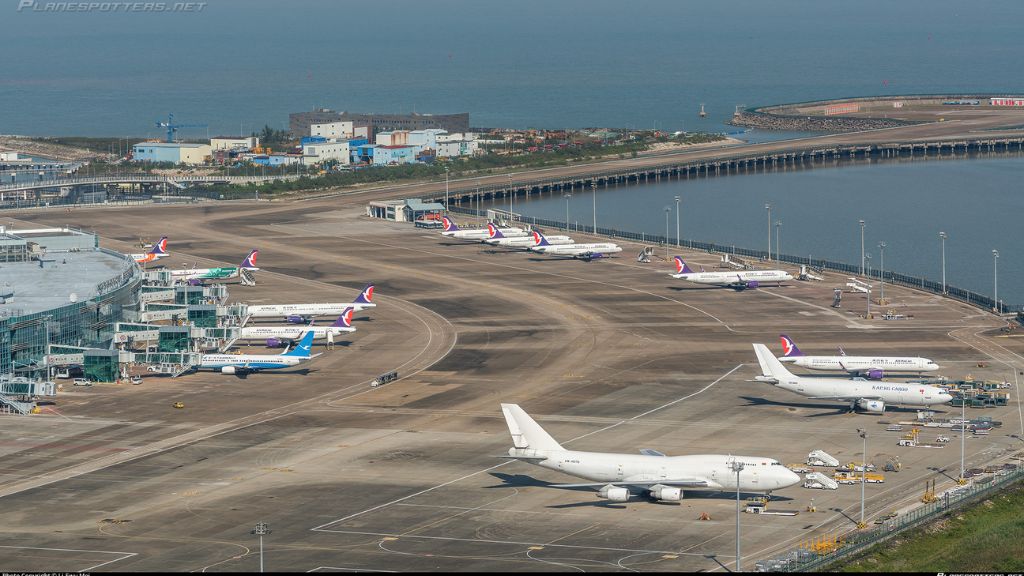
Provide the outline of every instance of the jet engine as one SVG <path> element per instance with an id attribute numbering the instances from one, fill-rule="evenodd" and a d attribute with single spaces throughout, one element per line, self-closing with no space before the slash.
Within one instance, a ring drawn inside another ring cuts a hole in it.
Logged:
<path id="1" fill-rule="evenodd" d="M 194 279 L 189 279 L 187 283 L 188 283 L 189 286 L 203 286 L 204 284 L 202 279 L 192 278 Z"/>
<path id="2" fill-rule="evenodd" d="M 288 315 L 285 319 L 287 323 L 300 324 L 305 324 L 306 320 L 303 316 L 299 315 Z"/>
<path id="3" fill-rule="evenodd" d="M 223 366 L 221 369 L 221 373 L 231 375 L 236 374 L 236 367 L 234 366 Z"/>
<path id="4" fill-rule="evenodd" d="M 623 487 L 618 487 L 609 484 L 601 488 L 598 492 L 599 497 L 613 501 L 622 502 L 628 501 L 630 495 L 628 489 Z"/>
<path id="5" fill-rule="evenodd" d="M 857 406 L 863 411 L 875 413 L 884 413 L 885 405 L 883 401 L 877 400 L 870 400 L 862 399 L 857 401 Z"/>
<path id="6" fill-rule="evenodd" d="M 683 497 L 683 492 L 681 488 L 662 485 L 658 484 L 651 487 L 650 490 L 651 497 L 657 500 L 664 501 L 680 501 Z"/>
<path id="7" fill-rule="evenodd" d="M 281 347 L 284 343 L 284 341 L 280 339 L 275 337 L 271 337 L 266 340 L 266 347 L 271 348 L 276 348 Z"/>
<path id="8" fill-rule="evenodd" d="M 751 280 L 753 281 L 747 281 L 746 283 L 746 287 L 749 288 L 758 288 L 759 286 L 759 281 L 755 281 Z"/>
<path id="9" fill-rule="evenodd" d="M 866 373 L 866 378 L 873 380 L 878 380 L 884 378 L 884 371 L 881 369 L 869 369 Z"/>

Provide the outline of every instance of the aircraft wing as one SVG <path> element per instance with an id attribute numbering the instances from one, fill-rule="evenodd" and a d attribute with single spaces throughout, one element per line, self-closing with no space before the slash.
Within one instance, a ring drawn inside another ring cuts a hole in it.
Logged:
<path id="1" fill-rule="evenodd" d="M 659 451 L 652 449 L 646 448 L 642 448 L 639 452 L 644 455 L 652 456 L 665 457 L 666 455 Z"/>
<path id="2" fill-rule="evenodd" d="M 550 487 L 565 488 L 570 488 L 591 487 L 600 488 L 608 485 L 619 486 L 630 486 L 647 487 L 659 484 L 667 486 L 692 487 L 705 487 L 709 486 L 708 482 L 704 480 L 692 479 L 682 479 L 678 480 L 661 480 L 639 481 L 619 481 L 592 483 L 560 484 L 551 484 Z"/>
<path id="3" fill-rule="evenodd" d="M 818 396 L 806 397 L 809 399 L 842 400 L 846 401 L 861 400 L 882 400 L 881 396 L 875 395 L 835 395 L 831 396 Z"/>

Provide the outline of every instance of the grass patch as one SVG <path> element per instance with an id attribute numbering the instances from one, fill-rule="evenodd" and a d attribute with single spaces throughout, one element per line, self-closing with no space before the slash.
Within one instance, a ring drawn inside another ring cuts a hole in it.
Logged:
<path id="1" fill-rule="evenodd" d="M 906 532 L 872 548 L 856 558 L 846 561 L 838 572 L 1024 572 L 1024 483 L 1017 483 L 989 498 L 953 511 L 923 526 Z"/>

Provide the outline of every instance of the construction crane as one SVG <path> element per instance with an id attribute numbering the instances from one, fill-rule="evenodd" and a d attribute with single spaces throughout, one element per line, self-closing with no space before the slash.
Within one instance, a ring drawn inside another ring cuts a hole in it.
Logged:
<path id="1" fill-rule="evenodd" d="M 167 131 L 166 136 L 166 142 L 170 143 L 174 141 L 174 135 L 179 128 L 208 128 L 207 124 L 173 124 L 173 114 L 169 113 L 167 121 L 165 122 L 158 121 L 156 124 L 157 127 L 166 128 Z"/>

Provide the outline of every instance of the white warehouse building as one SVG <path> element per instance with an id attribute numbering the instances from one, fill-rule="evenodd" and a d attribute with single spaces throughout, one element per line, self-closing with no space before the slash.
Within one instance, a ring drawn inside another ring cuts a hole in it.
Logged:
<path id="1" fill-rule="evenodd" d="M 211 138 L 210 143 L 212 150 L 251 150 L 259 146 L 259 138 L 254 136 L 248 137 L 241 137 L 220 136 Z"/>
<path id="2" fill-rule="evenodd" d="M 329 141 L 327 142 L 306 143 L 302 147 L 303 159 L 303 163 L 308 165 L 321 163 L 327 161 L 337 161 L 339 164 L 346 165 L 350 164 L 350 158 L 349 145 L 348 141 Z"/>
<path id="3" fill-rule="evenodd" d="M 315 123 L 310 125 L 310 136 L 317 136 L 332 139 L 345 139 L 353 137 L 354 126 L 352 121 L 337 121 L 339 122 L 321 123 L 319 124 Z"/>

